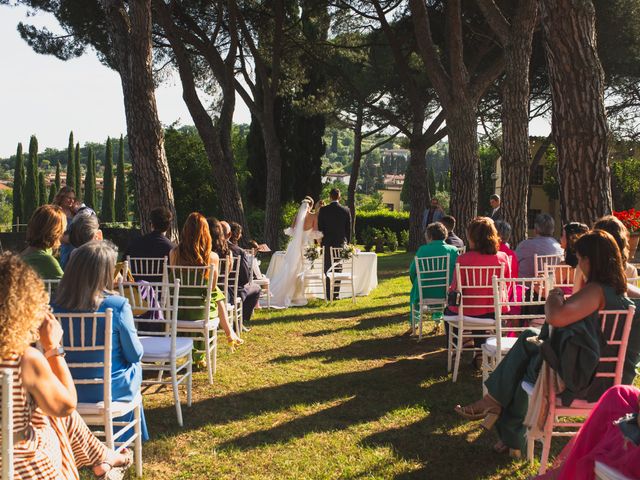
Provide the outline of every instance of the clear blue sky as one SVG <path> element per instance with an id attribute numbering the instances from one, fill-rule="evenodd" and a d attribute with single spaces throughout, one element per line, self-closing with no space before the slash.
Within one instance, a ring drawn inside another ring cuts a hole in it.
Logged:
<path id="1" fill-rule="evenodd" d="M 40 13 L 27 19 L 27 9 L 22 7 L 0 7 L 0 87 L 0 157 L 7 157 L 15 153 L 17 143 L 21 141 L 26 149 L 31 134 L 37 135 L 40 147 L 67 148 L 69 130 L 73 130 L 75 140 L 83 144 L 88 141 L 105 141 L 107 136 L 116 137 L 126 132 L 126 127 L 120 82 L 118 74 L 102 65 L 91 50 L 79 58 L 64 62 L 52 56 L 36 54 L 20 37 L 16 29 L 18 22 L 22 20 L 57 31 L 62 31 L 53 16 Z M 174 78 L 161 85 L 156 92 L 160 121 L 167 125 L 177 121 L 181 124 L 193 124 L 191 117 L 182 99 L 178 81 Z M 234 121 L 247 124 L 251 119 L 248 110 L 238 96 Z M 532 126 L 532 134 L 540 135 L 548 134 L 550 128 L 546 121 L 537 121 Z"/>

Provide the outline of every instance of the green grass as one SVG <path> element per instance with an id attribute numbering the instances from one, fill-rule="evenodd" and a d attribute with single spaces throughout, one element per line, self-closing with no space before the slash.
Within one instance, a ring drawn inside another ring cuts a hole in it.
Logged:
<path id="1" fill-rule="evenodd" d="M 421 343 L 401 334 L 407 330 L 409 281 L 406 273 L 412 257 L 404 252 L 378 256 L 379 287 L 367 297 L 360 297 L 354 306 L 349 299 L 328 304 L 318 300 L 303 308 L 256 311 L 252 332 L 245 336 L 247 343 L 232 354 L 222 342 L 214 385 L 209 385 L 203 372 L 194 374 L 193 407 L 182 406 L 186 426 L 178 428 L 169 392 L 145 395 L 146 416 L 152 440 L 144 445 L 144 478 L 207 479 L 434 479 L 525 478 L 533 471 L 524 463 L 491 453 L 491 445 L 497 440 L 494 433 L 482 433 L 478 422 L 465 422 L 452 411 L 455 404 L 472 401 L 481 395 L 480 376 L 469 367 L 470 359 L 464 359 L 458 382 L 454 384 L 447 375 L 444 336 L 426 336 Z"/>

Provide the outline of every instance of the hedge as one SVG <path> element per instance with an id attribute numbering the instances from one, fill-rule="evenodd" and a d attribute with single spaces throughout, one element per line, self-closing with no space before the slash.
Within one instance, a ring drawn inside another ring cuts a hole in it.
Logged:
<path id="1" fill-rule="evenodd" d="M 387 228 L 394 232 L 398 238 L 398 242 L 402 241 L 402 232 L 409 229 L 409 212 L 405 212 L 384 210 L 370 211 L 357 212 L 355 226 L 357 243 L 363 244 L 362 232 L 368 227 L 376 228 L 381 230 Z"/>

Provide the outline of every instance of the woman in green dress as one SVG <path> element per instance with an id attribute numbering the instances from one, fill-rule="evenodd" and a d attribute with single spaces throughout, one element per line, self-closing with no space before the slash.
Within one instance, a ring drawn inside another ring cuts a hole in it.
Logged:
<path id="1" fill-rule="evenodd" d="M 226 335 L 228 342 L 232 348 L 243 343 L 243 342 L 230 327 L 227 312 L 225 297 L 224 293 L 217 287 L 219 257 L 212 249 L 212 241 L 208 224 L 205 217 L 196 211 L 189 215 L 182 229 L 180 241 L 177 246 L 170 251 L 169 258 L 169 264 L 179 266 L 204 266 L 209 265 L 213 266 L 213 285 L 210 306 L 211 304 L 210 318 L 219 317 L 220 325 Z M 195 315 L 195 319 L 202 318 L 201 312 L 195 309 L 184 309 L 179 314 L 180 320 L 189 319 L 189 315 Z"/>
<path id="2" fill-rule="evenodd" d="M 564 292 L 556 287 L 548 293 L 545 308 L 546 322 L 554 328 L 553 335 L 546 340 L 558 358 L 562 358 L 564 345 L 590 345 L 599 353 L 599 310 L 626 310 L 633 302 L 628 298 L 624 266 L 618 245 L 610 234 L 601 230 L 595 230 L 582 236 L 575 244 L 578 264 L 586 279 L 586 284 L 581 290 L 565 300 Z M 548 328 L 546 324 L 541 331 L 534 329 L 525 330 L 514 345 L 485 382 L 488 392 L 481 400 L 463 407 L 459 405 L 454 408 L 457 413 L 470 420 L 484 419 L 483 427 L 490 429 L 495 424 L 500 440 L 493 448 L 498 452 L 510 451 L 516 457 L 526 446 L 526 432 L 523 422 L 528 406 L 528 396 L 522 388 L 522 382 L 535 383 L 543 360 L 539 343 L 526 340 L 530 337 L 538 336 L 543 339 Z M 564 402 L 570 402 L 576 397 L 596 402 L 604 391 L 611 386 L 611 382 L 592 380 L 598 362 L 596 357 L 590 365 L 560 364 L 558 372 L 568 386 L 560 396 Z M 623 372 L 622 384 L 631 384 L 635 376 L 635 369 L 640 356 L 640 341 L 632 335 L 629 340 Z M 565 343 L 563 339 L 573 335 L 573 340 Z M 577 387 L 569 389 L 569 381 Z"/>
<path id="3" fill-rule="evenodd" d="M 61 279 L 63 272 L 58 261 L 54 256 L 52 252 L 58 249 L 66 227 L 66 216 L 60 207 L 52 205 L 43 205 L 35 210 L 28 224 L 26 238 L 28 246 L 21 254 L 22 260 L 30 266 L 45 280 Z"/>

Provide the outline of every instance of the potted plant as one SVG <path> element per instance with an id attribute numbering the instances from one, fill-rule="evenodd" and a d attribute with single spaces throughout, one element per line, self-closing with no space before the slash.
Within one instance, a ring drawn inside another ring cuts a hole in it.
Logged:
<path id="1" fill-rule="evenodd" d="M 623 223 L 630 233 L 629 244 L 629 260 L 632 261 L 636 252 L 640 238 L 640 210 L 636 210 L 632 207 L 631 209 L 619 211 L 614 211 L 613 215 Z"/>

